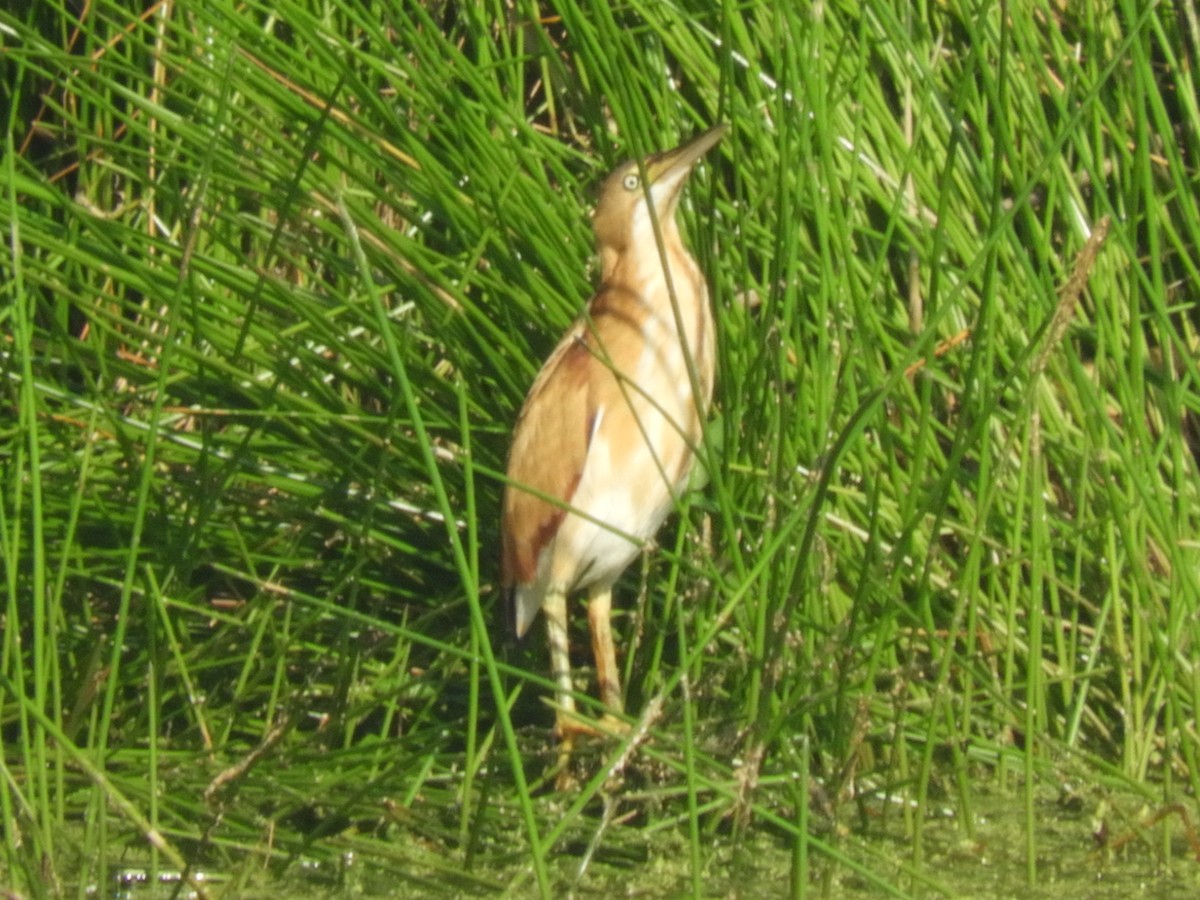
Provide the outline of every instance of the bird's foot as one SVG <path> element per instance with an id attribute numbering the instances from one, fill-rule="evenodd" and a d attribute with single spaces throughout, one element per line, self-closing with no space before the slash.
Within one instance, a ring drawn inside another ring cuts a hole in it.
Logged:
<path id="1" fill-rule="evenodd" d="M 632 725 L 613 713 L 607 712 L 597 722 L 595 734 L 599 736 L 620 738 L 628 736 L 632 730 Z"/>
<path id="2" fill-rule="evenodd" d="M 571 764 L 571 758 L 576 738 L 599 739 L 619 739 L 628 735 L 632 729 L 631 725 L 609 711 L 596 720 L 585 719 L 573 711 L 567 712 L 559 710 L 556 718 L 555 735 L 558 742 L 557 762 L 555 768 L 555 788 L 560 792 L 577 789 L 578 780 Z"/>
<path id="3" fill-rule="evenodd" d="M 632 729 L 631 725 L 612 712 L 606 712 L 600 718 L 595 720 L 584 718 L 572 710 L 571 712 L 559 712 L 556 719 L 555 733 L 561 743 L 567 743 L 573 738 L 579 736 L 591 738 L 619 738 L 628 735 Z"/>

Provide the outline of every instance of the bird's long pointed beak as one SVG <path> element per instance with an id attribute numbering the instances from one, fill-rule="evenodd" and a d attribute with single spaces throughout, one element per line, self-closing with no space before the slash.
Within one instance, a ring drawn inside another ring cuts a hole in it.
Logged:
<path id="1" fill-rule="evenodd" d="M 728 129 L 728 124 L 720 124 L 709 129 L 681 146 L 655 155 L 647 161 L 646 172 L 649 183 L 653 184 L 666 176 L 691 169 L 703 155 L 717 143 Z"/>

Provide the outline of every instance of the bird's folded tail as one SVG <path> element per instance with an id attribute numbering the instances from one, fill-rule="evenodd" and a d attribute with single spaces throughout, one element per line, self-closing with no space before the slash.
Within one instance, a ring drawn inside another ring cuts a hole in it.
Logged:
<path id="1" fill-rule="evenodd" d="M 510 631 L 518 640 L 523 638 L 542 608 L 543 592 L 534 585 L 513 585 L 507 589 L 506 606 L 509 612 L 508 619 Z"/>

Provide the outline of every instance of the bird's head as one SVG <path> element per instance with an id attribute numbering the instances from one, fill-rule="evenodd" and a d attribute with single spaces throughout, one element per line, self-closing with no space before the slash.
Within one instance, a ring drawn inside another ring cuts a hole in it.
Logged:
<path id="1" fill-rule="evenodd" d="M 604 270 L 608 272 L 616 257 L 632 247 L 654 245 L 652 220 L 649 214 L 648 201 L 653 204 L 655 216 L 665 229 L 671 226 L 682 187 L 699 159 L 721 139 L 728 126 L 721 124 L 706 131 L 679 147 L 649 156 L 640 165 L 636 159 L 621 164 L 602 183 L 593 219 L 593 224 Z"/>

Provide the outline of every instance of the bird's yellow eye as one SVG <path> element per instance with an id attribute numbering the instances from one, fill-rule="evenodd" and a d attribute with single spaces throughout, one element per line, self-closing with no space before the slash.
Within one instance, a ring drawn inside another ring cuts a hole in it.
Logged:
<path id="1" fill-rule="evenodd" d="M 626 190 L 631 191 L 638 189 L 640 182 L 638 175 L 634 173 L 630 173 L 625 176 L 623 180 L 623 185 Z"/>

